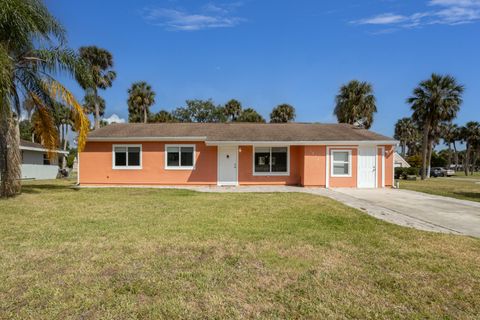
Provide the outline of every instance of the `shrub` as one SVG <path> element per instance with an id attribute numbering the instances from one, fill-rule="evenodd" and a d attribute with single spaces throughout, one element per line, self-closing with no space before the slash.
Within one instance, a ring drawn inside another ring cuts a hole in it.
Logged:
<path id="1" fill-rule="evenodd" d="M 417 176 L 419 172 L 419 169 L 414 167 L 406 168 L 397 167 L 396 169 L 395 167 L 395 174 L 394 172 L 395 179 L 407 179 L 408 176 Z"/>
<path id="2" fill-rule="evenodd" d="M 405 169 L 407 168 L 397 167 L 396 166 L 394 173 L 395 180 L 396 179 L 402 179 L 405 172 Z"/>
<path id="3" fill-rule="evenodd" d="M 422 159 L 420 155 L 414 155 L 412 156 L 411 156 L 406 159 L 409 164 L 413 167 L 421 167 L 422 161 Z"/>

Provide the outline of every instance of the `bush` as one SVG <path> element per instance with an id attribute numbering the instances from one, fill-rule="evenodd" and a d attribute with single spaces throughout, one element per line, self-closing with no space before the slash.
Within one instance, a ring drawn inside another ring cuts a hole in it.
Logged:
<path id="1" fill-rule="evenodd" d="M 412 156 L 411 156 L 406 159 L 409 164 L 412 167 L 421 167 L 422 163 L 422 159 L 420 155 L 414 155 Z"/>
<path id="2" fill-rule="evenodd" d="M 406 168 L 397 167 L 396 169 L 395 167 L 395 174 L 394 172 L 395 179 L 404 179 L 404 180 L 408 178 L 408 176 L 417 176 L 419 172 L 419 169 L 414 167 Z"/>
<path id="3" fill-rule="evenodd" d="M 405 172 L 406 171 L 404 170 L 408 168 L 396 167 L 394 172 L 394 175 L 395 179 L 401 179 L 403 176 Z"/>

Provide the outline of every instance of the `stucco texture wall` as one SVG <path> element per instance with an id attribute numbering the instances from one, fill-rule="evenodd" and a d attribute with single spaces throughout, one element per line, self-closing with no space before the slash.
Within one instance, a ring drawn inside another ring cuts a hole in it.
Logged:
<path id="1" fill-rule="evenodd" d="M 131 142 L 127 143 L 103 142 L 88 142 L 84 151 L 80 155 L 79 159 L 80 177 L 80 184 L 89 185 L 102 185 L 106 184 L 131 185 L 147 185 L 151 184 L 164 185 L 213 185 L 217 184 L 217 147 L 211 146 L 207 146 L 202 142 L 174 142 L 166 144 L 195 144 L 195 168 L 192 170 L 165 170 L 165 143 L 161 142 Z M 138 170 L 118 170 L 112 168 L 112 152 L 113 144 L 142 144 L 142 169 Z"/>

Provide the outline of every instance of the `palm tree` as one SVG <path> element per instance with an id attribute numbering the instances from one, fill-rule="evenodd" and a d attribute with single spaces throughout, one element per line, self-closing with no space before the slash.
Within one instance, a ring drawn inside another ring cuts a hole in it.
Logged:
<path id="1" fill-rule="evenodd" d="M 273 109 L 270 115 L 270 122 L 273 123 L 286 123 L 294 120 L 296 116 L 294 107 L 288 104 L 282 104 L 277 106 L 277 107 Z"/>
<path id="2" fill-rule="evenodd" d="M 455 161 L 455 169 L 457 166 L 458 162 L 457 160 L 458 158 L 456 150 L 456 145 L 455 143 L 457 139 L 458 135 L 458 127 L 457 125 L 450 122 L 443 124 L 441 128 L 441 136 L 448 148 L 448 154 L 447 167 L 450 169 L 452 162 L 452 143 L 454 147 L 453 157 Z"/>
<path id="3" fill-rule="evenodd" d="M 406 117 L 397 121 L 395 128 L 394 138 L 400 141 L 402 157 L 405 157 L 407 146 L 412 143 L 415 139 L 417 134 L 417 129 L 412 119 Z"/>
<path id="4" fill-rule="evenodd" d="M 19 128 L 18 119 L 22 111 L 21 97 L 34 100 L 34 109 L 38 116 L 38 128 L 35 132 L 47 150 L 55 150 L 58 144 L 58 133 L 54 125 L 53 116 L 56 101 L 63 101 L 72 111 L 78 136 L 79 150 L 83 149 L 88 131 L 89 122 L 80 105 L 66 88 L 52 77 L 60 71 L 79 76 L 84 70 L 83 65 L 73 51 L 65 48 L 66 39 L 64 29 L 48 11 L 43 2 L 35 0 L 3 0 L 0 9 L 0 77 L 0 173 L 1 177 L 0 196 L 5 197 L 13 196 L 21 192 L 20 177 L 20 169 L 21 161 L 19 145 Z M 51 158 L 55 157 L 55 152 L 48 152 Z M 88 82 L 88 75 L 82 77 Z"/>
<path id="5" fill-rule="evenodd" d="M 77 81 L 80 85 L 87 93 L 87 95 L 92 95 L 97 97 L 94 101 L 100 101 L 98 98 L 98 89 L 102 89 L 104 90 L 112 86 L 112 82 L 116 77 L 116 72 L 112 70 L 113 66 L 113 56 L 109 51 L 95 46 L 88 46 L 86 47 L 81 47 L 79 51 L 81 59 L 88 65 L 88 70 L 89 76 L 87 80 L 81 75 L 77 76 Z M 94 128 L 96 129 L 100 128 L 100 106 L 95 103 L 94 124 Z"/>
<path id="6" fill-rule="evenodd" d="M 103 117 L 105 112 L 106 104 L 105 100 L 100 96 L 96 95 L 92 92 L 88 92 L 84 97 L 84 102 L 83 106 L 86 113 L 88 114 L 92 114 L 95 116 L 98 108 L 98 111 L 99 117 Z"/>
<path id="7" fill-rule="evenodd" d="M 148 122 L 149 109 L 155 102 L 155 93 L 152 89 L 150 85 L 143 81 L 139 82 L 133 83 L 131 87 L 128 91 L 128 102 L 129 112 L 134 111 L 141 112 L 143 115 L 143 122 L 146 123 Z"/>
<path id="8" fill-rule="evenodd" d="M 468 175 L 470 170 L 470 159 L 473 158 L 472 165 L 472 175 L 474 170 L 478 155 L 478 149 L 480 145 L 480 123 L 475 121 L 469 121 L 465 126 L 460 129 L 462 138 L 466 143 L 466 149 L 464 163 L 464 167 L 465 175 Z"/>
<path id="9" fill-rule="evenodd" d="M 357 80 L 351 80 L 347 85 L 342 85 L 336 97 L 336 105 L 334 111 L 334 115 L 336 116 L 339 123 L 345 123 L 355 125 L 360 125 L 368 130 L 372 126 L 374 115 L 377 111 L 375 95 L 373 93 L 373 88 L 371 84 L 367 82 L 361 82 Z"/>
<path id="10" fill-rule="evenodd" d="M 227 116 L 228 120 L 233 122 L 236 121 L 242 112 L 242 106 L 240 102 L 234 99 L 232 99 L 226 103 L 224 107 L 224 111 L 226 116 Z"/>
<path id="11" fill-rule="evenodd" d="M 176 121 L 173 115 L 169 112 L 165 110 L 161 110 L 153 116 L 151 120 L 152 122 L 157 123 L 161 123 L 174 122 Z"/>
<path id="12" fill-rule="evenodd" d="M 244 122 L 261 123 L 265 123 L 265 119 L 255 110 L 252 108 L 247 108 L 243 110 L 239 116 L 236 121 L 239 122 Z"/>
<path id="13" fill-rule="evenodd" d="M 432 74 L 430 79 L 423 81 L 413 91 L 413 95 L 406 100 L 411 106 L 413 113 L 412 117 L 419 127 L 423 128 L 422 149 L 422 166 L 421 177 L 423 181 L 426 177 L 428 150 L 432 150 L 432 130 L 436 128 L 443 122 L 447 122 L 453 120 L 456 116 L 462 102 L 462 94 L 464 90 L 463 86 L 458 84 L 455 78 L 449 75 L 443 76 L 436 74 Z"/>

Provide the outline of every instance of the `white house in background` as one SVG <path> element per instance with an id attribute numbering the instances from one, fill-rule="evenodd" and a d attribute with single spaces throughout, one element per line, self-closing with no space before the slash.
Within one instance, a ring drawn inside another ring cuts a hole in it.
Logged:
<path id="1" fill-rule="evenodd" d="M 404 168 L 409 168 L 411 167 L 407 161 L 399 154 L 396 151 L 394 154 L 394 167 L 397 168 L 397 167 Z"/>
<path id="2" fill-rule="evenodd" d="M 37 180 L 50 179 L 56 179 L 58 172 L 58 161 L 50 161 L 47 155 L 48 151 L 40 144 L 24 140 L 20 140 L 20 145 L 21 155 L 22 159 L 21 172 L 21 179 L 33 179 Z M 68 151 L 57 150 L 56 153 L 67 155 Z"/>

